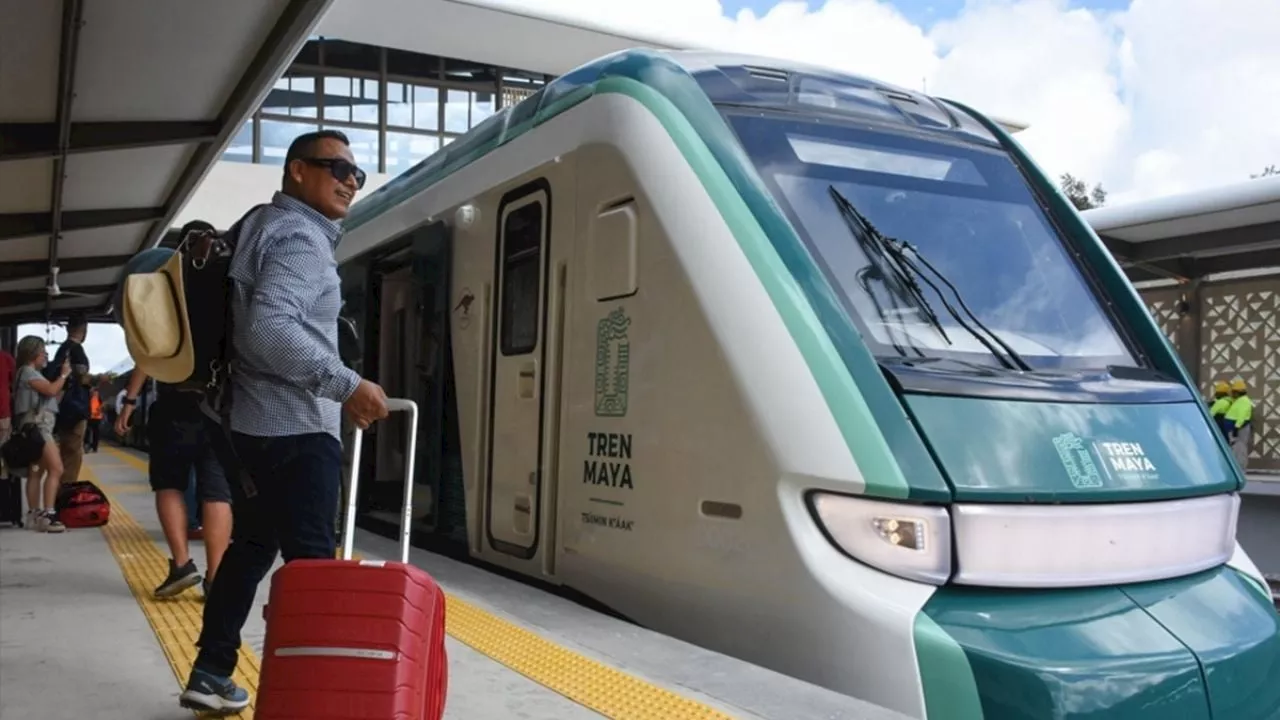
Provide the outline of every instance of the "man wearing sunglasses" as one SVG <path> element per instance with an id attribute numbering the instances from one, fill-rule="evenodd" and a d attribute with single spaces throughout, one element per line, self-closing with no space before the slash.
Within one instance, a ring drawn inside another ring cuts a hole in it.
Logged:
<path id="1" fill-rule="evenodd" d="M 340 223 L 367 177 L 355 164 L 346 135 L 330 130 L 297 136 L 286 154 L 282 186 L 269 203 L 250 212 L 241 222 L 237 248 L 230 267 L 233 352 L 231 432 L 236 459 L 252 480 L 253 496 L 247 496 L 241 483 L 233 481 L 233 540 L 215 576 L 206 601 L 198 655 L 181 700 L 185 707 L 210 711 L 238 710 L 248 705 L 249 694 L 232 681 L 242 630 L 258 587 L 280 551 L 286 562 L 301 558 L 334 558 L 336 547 L 334 519 L 340 493 L 343 453 L 340 441 L 340 424 L 343 411 L 362 429 L 389 414 L 384 391 L 342 363 L 338 345 L 338 315 L 342 300 L 334 253 L 340 236 Z"/>

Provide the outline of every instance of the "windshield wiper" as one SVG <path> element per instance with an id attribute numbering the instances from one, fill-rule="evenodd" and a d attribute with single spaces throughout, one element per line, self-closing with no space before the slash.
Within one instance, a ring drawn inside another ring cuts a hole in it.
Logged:
<path id="1" fill-rule="evenodd" d="M 885 236 L 832 185 L 829 189 L 843 219 L 865 250 L 870 249 L 890 268 L 899 284 L 907 289 L 909 296 L 936 328 L 948 344 L 952 344 L 915 279 L 920 278 L 934 290 L 953 319 L 987 348 L 1005 368 L 1032 371 L 1031 366 L 1015 351 L 995 333 L 983 324 L 969 308 L 954 285 L 909 243 Z M 989 339 L 965 321 L 934 282 L 917 267 L 908 255 L 908 250 L 950 289 L 956 300 L 975 326 L 987 334 L 1007 355 L 1000 353 Z"/>
<path id="2" fill-rule="evenodd" d="M 918 311 L 948 344 L 952 344 L 942 324 L 917 283 L 899 261 L 898 257 L 881 241 L 882 237 L 861 214 L 855 211 L 842 215 L 871 264 L 857 272 L 858 280 L 883 320 L 888 321 L 888 315 L 871 289 L 868 280 L 878 280 L 900 302 L 907 302 L 915 306 Z M 853 207 L 835 188 L 830 187 L 839 207 Z M 895 349 L 902 355 L 906 354 L 903 348 L 891 337 Z M 924 352 L 912 345 L 918 356 L 924 357 Z"/>

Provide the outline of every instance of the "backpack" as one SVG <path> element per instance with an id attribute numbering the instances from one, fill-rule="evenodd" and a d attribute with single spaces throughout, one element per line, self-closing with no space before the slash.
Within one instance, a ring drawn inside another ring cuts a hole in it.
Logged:
<path id="1" fill-rule="evenodd" d="M 14 428 L 10 436 L 0 449 L 5 464 L 11 472 L 23 470 L 39 460 L 43 451 L 45 443 L 43 435 L 35 424 L 27 423 L 20 427 Z"/>
<path id="2" fill-rule="evenodd" d="M 58 519 L 68 528 L 84 528 L 101 526 L 108 522 L 110 513 L 110 503 L 104 492 L 93 483 L 88 481 L 81 481 L 61 486 L 55 502 Z"/>
<path id="3" fill-rule="evenodd" d="M 210 230 L 189 232 L 177 249 L 180 259 L 187 322 L 194 359 L 192 373 L 184 380 L 175 384 L 184 390 L 198 390 L 208 398 L 217 398 L 225 391 L 231 350 L 231 299 L 232 283 L 229 273 L 233 256 L 238 244 L 238 234 L 244 219 L 266 205 L 262 204 L 254 207 L 224 232 Z"/>

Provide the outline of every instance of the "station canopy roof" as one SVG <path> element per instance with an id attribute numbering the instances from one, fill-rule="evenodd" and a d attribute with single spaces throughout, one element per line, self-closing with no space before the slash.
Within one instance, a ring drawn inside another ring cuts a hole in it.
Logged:
<path id="1" fill-rule="evenodd" d="M 113 284 L 129 256 L 158 242 L 238 129 L 266 95 L 327 10 L 332 0 L 220 0 L 213 2 L 158 0 L 0 0 L 0 225 L 0 326 L 32 321 L 59 320 L 71 311 L 85 312 L 92 319 L 108 307 Z"/>
<path id="2" fill-rule="evenodd" d="M 1215 275 L 1280 266 L 1280 176 L 1255 179 L 1187 194 L 1173 195 L 1129 204 L 1087 210 L 1082 214 L 1135 282 L 1165 279 L 1184 281 Z"/>

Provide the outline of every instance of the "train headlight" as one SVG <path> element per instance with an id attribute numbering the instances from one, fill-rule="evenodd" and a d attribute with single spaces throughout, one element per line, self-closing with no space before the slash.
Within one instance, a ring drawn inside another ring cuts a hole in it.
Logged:
<path id="1" fill-rule="evenodd" d="M 951 520 L 946 508 L 880 501 L 864 498 L 815 492 L 812 504 L 823 527 L 837 546 L 856 559 L 886 572 L 908 579 L 940 585 L 947 581 L 952 572 Z"/>

